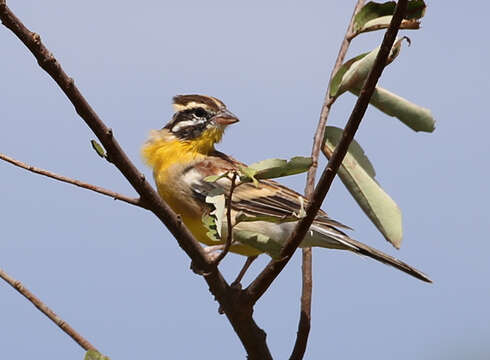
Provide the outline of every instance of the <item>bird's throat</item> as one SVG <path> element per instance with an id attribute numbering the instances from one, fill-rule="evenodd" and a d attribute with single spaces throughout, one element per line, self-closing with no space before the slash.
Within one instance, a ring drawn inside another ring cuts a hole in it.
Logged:
<path id="1" fill-rule="evenodd" d="M 180 163 L 189 163 L 195 160 L 206 156 L 210 153 L 215 150 L 214 144 L 220 141 L 222 136 L 223 132 L 218 129 L 208 129 L 198 138 L 190 140 L 184 140 L 162 136 L 157 132 L 151 135 L 150 140 L 142 147 L 142 157 L 147 164 L 152 167 L 155 173 L 159 173 L 166 170 L 173 165 Z"/>

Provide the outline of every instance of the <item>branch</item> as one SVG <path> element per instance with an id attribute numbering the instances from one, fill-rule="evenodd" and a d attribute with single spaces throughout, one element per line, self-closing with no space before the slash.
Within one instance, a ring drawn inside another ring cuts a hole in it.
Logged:
<path id="1" fill-rule="evenodd" d="M 324 136 L 325 128 L 330 109 L 335 100 L 334 98 L 330 97 L 330 86 L 331 80 L 343 63 L 349 46 L 351 41 L 351 35 L 353 31 L 354 21 L 354 17 L 364 4 L 365 0 L 358 0 L 354 10 L 335 63 L 331 73 L 322 108 L 317 128 L 315 133 L 311 156 L 312 158 L 312 165 L 308 171 L 305 192 L 306 197 L 310 200 L 314 189 L 315 177 L 318 165 L 318 160 L 320 151 Z M 302 290 L 300 312 L 297 335 L 294 347 L 291 355 L 290 360 L 302 359 L 306 350 L 307 342 L 311 326 L 312 279 L 312 248 L 304 248 L 302 251 Z"/>
<path id="2" fill-rule="evenodd" d="M 4 270 L 0 268 L 0 277 L 4 280 L 11 286 L 28 300 L 45 315 L 53 322 L 64 332 L 72 338 L 76 342 L 86 351 L 92 349 L 97 351 L 97 349 L 87 340 L 77 332 L 67 323 L 57 315 L 37 297 L 27 289 L 24 286 L 21 282 L 13 278 L 7 274 Z"/>
<path id="3" fill-rule="evenodd" d="M 168 206 L 163 201 L 131 162 L 114 137 L 112 130 L 107 127 L 91 107 L 75 85 L 74 80 L 67 75 L 52 54 L 42 43 L 39 35 L 28 30 L 6 5 L 5 0 L 0 0 L 0 15 L 3 24 L 11 30 L 29 49 L 36 58 L 39 64 L 56 82 L 72 103 L 77 112 L 100 140 L 114 164 L 132 185 L 141 197 L 147 203 L 149 208 L 169 229 L 177 239 L 179 243 L 199 267 L 208 272 L 213 269 L 200 246 Z"/>
<path id="4" fill-rule="evenodd" d="M 329 113 L 331 107 L 335 101 L 335 98 L 330 97 L 330 86 L 331 80 L 343 63 L 352 38 L 354 22 L 354 17 L 364 4 L 365 0 L 358 0 L 351 18 L 350 22 L 343 40 L 334 66 L 330 76 L 329 82 L 322 107 L 319 122 L 316 130 L 312 152 L 312 157 L 313 163 L 308 172 L 307 183 L 305 190 L 306 195 L 309 199 L 314 188 L 315 176 L 318 165 L 318 159 L 324 135 L 325 127 Z"/>
<path id="5" fill-rule="evenodd" d="M 141 200 L 141 199 L 127 197 L 127 196 L 90 184 L 74 179 L 70 178 L 39 168 L 29 165 L 5 155 L 0 153 L 0 159 L 12 164 L 16 166 L 27 170 L 31 172 L 36 173 L 48 177 L 83 188 L 108 196 L 114 199 L 120 200 L 133 205 L 144 208 L 147 208 Z"/>
<path id="6" fill-rule="evenodd" d="M 383 70 L 386 65 L 387 59 L 398 32 L 399 27 L 407 7 L 408 0 L 399 0 L 389 27 L 386 32 L 382 43 L 374 64 L 360 92 L 359 96 L 352 112 L 343 133 L 342 138 L 329 161 L 312 196 L 311 202 L 307 204 L 306 212 L 306 216 L 299 221 L 296 226 L 281 252 L 280 260 L 271 260 L 267 266 L 249 286 L 246 291 L 254 303 L 261 297 L 288 262 L 306 234 L 314 219 L 330 187 L 340 165 L 355 134 L 364 115 L 377 82 Z"/>
<path id="7" fill-rule="evenodd" d="M 231 289 L 215 265 L 208 258 L 200 245 L 180 219 L 162 199 L 129 159 L 113 136 L 113 132 L 101 120 L 75 85 L 74 80 L 67 75 L 50 51 L 42 44 L 40 36 L 27 29 L 23 24 L 7 6 L 5 0 L 0 0 L 0 18 L 3 24 L 13 32 L 26 46 L 37 60 L 39 65 L 52 77 L 74 106 L 76 111 L 95 134 L 104 147 L 111 161 L 125 177 L 140 196 L 141 200 L 146 204 L 149 210 L 153 212 L 168 229 L 176 239 L 178 243 L 191 259 L 197 269 L 201 270 L 211 292 L 219 303 L 240 339 L 248 354 L 250 359 L 272 359 L 266 343 L 266 335 L 257 325 L 252 317 L 252 305 L 247 301 L 242 301 L 243 296 L 237 296 Z"/>

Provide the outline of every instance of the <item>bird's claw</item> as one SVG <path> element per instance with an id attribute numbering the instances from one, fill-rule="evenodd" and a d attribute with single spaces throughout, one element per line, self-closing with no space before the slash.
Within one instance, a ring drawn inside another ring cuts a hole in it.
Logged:
<path id="1" fill-rule="evenodd" d="M 204 251 L 210 262 L 214 262 L 219 255 L 218 251 L 223 250 L 224 246 L 225 245 L 214 245 L 212 246 L 208 246 L 203 248 Z M 198 268 L 193 261 L 191 261 L 190 268 L 195 274 L 203 276 L 209 275 L 210 273 L 204 271 Z"/>

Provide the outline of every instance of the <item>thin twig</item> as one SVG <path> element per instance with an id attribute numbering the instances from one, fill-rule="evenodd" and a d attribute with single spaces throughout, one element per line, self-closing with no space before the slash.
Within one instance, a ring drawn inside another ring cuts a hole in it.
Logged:
<path id="1" fill-rule="evenodd" d="M 377 82 L 386 64 L 388 56 L 391 50 L 397 34 L 399 26 L 407 7 L 408 0 L 399 0 L 389 27 L 386 32 L 382 43 L 373 66 L 361 90 L 358 98 L 345 128 L 341 139 L 326 167 L 312 196 L 312 200 L 308 204 L 306 208 L 306 216 L 298 222 L 281 252 L 279 260 L 272 260 L 249 286 L 246 291 L 253 302 L 257 301 L 264 293 L 288 262 L 306 234 L 314 219 L 331 185 L 339 167 L 355 134 L 364 115 Z"/>
<path id="2" fill-rule="evenodd" d="M 310 198 L 313 190 L 314 189 L 315 177 L 318 165 L 318 160 L 324 135 L 326 122 L 332 105 L 336 100 L 330 96 L 330 84 L 332 79 L 343 63 L 352 39 L 351 35 L 353 34 L 354 18 L 364 4 L 365 0 L 358 0 L 354 10 L 344 38 L 341 45 L 335 64 L 331 73 L 329 83 L 324 99 L 317 128 L 315 133 L 312 154 L 313 163 L 308 172 L 307 181 L 305 192 L 307 197 Z"/>
<path id="3" fill-rule="evenodd" d="M 91 349 L 97 350 L 93 345 L 70 326 L 67 322 L 62 319 L 57 315 L 46 305 L 38 298 L 32 293 L 19 281 L 13 278 L 0 268 L 0 277 L 4 280 L 17 291 L 33 304 L 37 308 L 59 327 L 67 334 L 85 350 L 87 351 Z"/>
<path id="4" fill-rule="evenodd" d="M 232 243 L 233 237 L 233 225 L 231 220 L 232 202 L 232 197 L 234 190 L 236 187 L 237 172 L 233 172 L 231 180 L 231 184 L 228 197 L 226 200 L 226 207 L 227 211 L 226 215 L 227 221 L 227 237 L 224 248 L 214 261 L 214 264 L 218 265 L 221 261 L 228 253 L 230 249 Z"/>
<path id="5" fill-rule="evenodd" d="M 257 326 L 252 316 L 252 304 L 243 296 L 236 297 L 236 292 L 232 291 L 216 265 L 209 260 L 201 246 L 173 211 L 161 198 L 129 159 L 113 135 L 113 131 L 106 126 L 75 85 L 74 80 L 67 75 L 51 52 L 41 42 L 40 36 L 27 29 L 24 25 L 7 6 L 5 0 L 0 0 L 0 17 L 2 24 L 8 28 L 20 39 L 36 58 L 40 66 L 52 77 L 74 106 L 76 111 L 94 133 L 102 144 L 112 162 L 126 178 L 136 191 L 147 206 L 161 221 L 173 235 L 181 247 L 192 260 L 196 268 L 200 269 L 208 285 L 211 292 L 219 303 L 240 339 L 250 359 L 273 359 L 267 346 L 265 332 Z"/>
<path id="6" fill-rule="evenodd" d="M 16 166 L 27 170 L 34 173 L 42 175 L 48 177 L 83 188 L 108 196 L 114 199 L 120 200 L 133 205 L 144 208 L 147 208 L 140 199 L 136 198 L 131 198 L 101 187 L 87 183 L 74 179 L 51 172 L 43 169 L 32 166 L 10 157 L 4 154 L 0 154 L 0 159 L 12 164 Z"/>
<path id="7" fill-rule="evenodd" d="M 329 82 L 322 107 L 318 124 L 315 134 L 311 155 L 313 163 L 308 172 L 305 190 L 306 197 L 310 200 L 314 189 L 315 177 L 318 165 L 319 154 L 324 137 L 325 127 L 330 109 L 335 100 L 330 95 L 330 84 L 333 77 L 343 63 L 352 38 L 351 37 L 353 30 L 355 16 L 364 4 L 365 0 L 358 0 L 353 12 L 333 68 L 331 73 Z M 306 348 L 311 325 L 312 282 L 312 248 L 302 248 L 302 291 L 300 309 L 300 317 L 296 339 L 290 360 L 298 360 L 303 358 Z"/>

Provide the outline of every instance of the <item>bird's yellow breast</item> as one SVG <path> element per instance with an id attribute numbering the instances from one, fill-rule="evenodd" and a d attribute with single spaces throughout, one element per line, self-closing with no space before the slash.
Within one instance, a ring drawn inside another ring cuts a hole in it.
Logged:
<path id="1" fill-rule="evenodd" d="M 202 217 L 207 209 L 193 198 L 190 186 L 184 182 L 182 176 L 185 169 L 195 163 L 205 158 L 207 153 L 214 148 L 215 138 L 209 136 L 193 141 L 182 141 L 178 139 L 171 139 L 164 133 L 156 131 L 151 134 L 150 139 L 142 148 L 142 155 L 146 163 L 153 168 L 153 173 L 159 194 L 164 200 L 175 212 L 181 216 L 185 224 L 198 240 L 209 245 L 214 245 L 216 244 L 206 235 L 207 231 L 202 222 Z"/>
<path id="2" fill-rule="evenodd" d="M 142 156 L 146 163 L 153 168 L 153 173 L 159 194 L 175 213 L 180 215 L 184 223 L 190 230 L 197 240 L 207 245 L 214 245 L 218 244 L 207 236 L 207 231 L 202 222 L 202 217 L 208 209 L 202 203 L 198 202 L 193 196 L 190 186 L 184 182 L 183 175 L 184 170 L 193 164 L 205 159 L 208 153 L 214 149 L 214 143 L 221 137 L 221 133 L 211 133 L 191 141 L 184 141 L 170 137 L 163 131 L 152 131 L 149 141 L 142 147 Z M 245 245 L 236 244 L 232 246 L 231 251 L 248 256 L 256 255 L 260 252 Z"/>
<path id="3" fill-rule="evenodd" d="M 182 174 L 184 169 L 205 157 L 201 152 L 195 150 L 193 144 L 175 139 L 169 140 L 157 136 L 153 136 L 142 148 L 142 155 L 147 164 L 153 168 L 153 173 L 159 194 L 172 208 L 173 210 L 184 218 L 198 215 L 202 212 L 197 203 L 190 201 L 192 194 L 189 185 L 182 182 Z"/>

